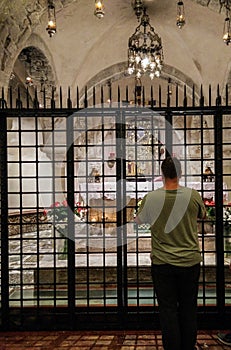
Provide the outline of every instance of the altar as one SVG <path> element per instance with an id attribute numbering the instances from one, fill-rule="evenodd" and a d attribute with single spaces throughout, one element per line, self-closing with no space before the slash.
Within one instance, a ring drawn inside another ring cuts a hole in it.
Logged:
<path id="1" fill-rule="evenodd" d="M 117 192 L 117 186 L 122 186 L 123 192 L 127 194 L 125 195 L 130 198 L 141 199 L 149 192 L 157 189 L 163 186 L 163 181 L 143 181 L 145 182 L 120 180 L 119 182 L 112 182 L 90 183 L 79 183 L 79 191 L 82 198 L 85 204 L 89 205 L 92 198 L 96 199 L 115 200 Z M 201 194 L 202 198 L 215 198 L 215 182 L 186 182 L 180 181 L 180 185 L 195 189 Z M 227 184 L 223 183 L 223 187 L 224 191 L 223 195 L 224 197 L 224 202 L 228 200 Z"/>
<path id="2" fill-rule="evenodd" d="M 87 221 L 90 226 L 89 231 L 91 235 L 96 235 L 101 236 L 105 234 L 116 237 L 117 227 L 117 213 L 121 210 L 125 210 L 126 220 L 123 224 L 126 225 L 126 231 L 128 236 L 134 236 L 136 232 L 133 224 L 134 220 L 134 216 L 137 209 L 137 203 L 149 192 L 157 189 L 163 186 L 163 181 L 150 181 L 140 182 L 122 180 L 118 182 L 80 183 L 79 186 L 79 191 L 82 203 L 87 207 L 88 213 Z M 192 188 L 198 191 L 204 199 L 215 199 L 215 182 L 198 182 L 187 182 L 187 187 Z M 144 228 L 139 226 L 138 234 L 145 234 L 149 233 L 149 226 Z M 228 199 L 227 187 L 225 183 L 223 184 L 224 192 L 224 201 Z M 211 225 L 205 223 L 204 228 L 205 232 L 211 232 Z M 123 198 L 118 199 L 118 185 L 123 196 Z M 181 180 L 180 185 L 185 186 L 185 183 Z M 202 232 L 199 226 L 198 227 L 198 232 Z"/>

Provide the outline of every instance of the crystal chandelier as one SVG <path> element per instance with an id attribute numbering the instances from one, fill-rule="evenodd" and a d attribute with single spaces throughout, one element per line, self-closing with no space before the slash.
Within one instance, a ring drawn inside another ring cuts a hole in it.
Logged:
<path id="1" fill-rule="evenodd" d="M 140 79 L 143 74 L 148 74 L 151 79 L 155 77 L 159 77 L 160 75 L 163 62 L 163 55 L 161 39 L 150 24 L 149 21 L 149 17 L 146 13 L 146 9 L 144 7 L 143 13 L 140 24 L 136 29 L 133 35 L 129 38 L 128 45 L 128 74 L 135 74 L 136 78 Z"/>
<path id="2" fill-rule="evenodd" d="M 56 32 L 56 21 L 55 6 L 53 0 L 48 0 L 48 25 L 46 29 L 50 37 L 53 37 Z"/>

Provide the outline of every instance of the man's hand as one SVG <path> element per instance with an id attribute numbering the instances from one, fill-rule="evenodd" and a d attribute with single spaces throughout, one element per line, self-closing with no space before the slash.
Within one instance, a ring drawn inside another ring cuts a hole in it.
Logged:
<path id="1" fill-rule="evenodd" d="M 142 224 L 143 222 L 140 220 L 138 216 L 136 216 L 134 220 L 138 225 Z"/>

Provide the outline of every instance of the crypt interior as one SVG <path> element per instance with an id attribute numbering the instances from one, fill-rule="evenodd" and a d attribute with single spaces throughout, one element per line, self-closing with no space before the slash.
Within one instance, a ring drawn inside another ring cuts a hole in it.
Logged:
<path id="1" fill-rule="evenodd" d="M 163 186 L 160 165 L 167 154 L 173 154 L 181 160 L 183 167 L 181 184 L 198 189 L 207 207 L 207 221 L 197 223 L 202 257 L 202 268 L 198 299 L 198 316 L 200 329 L 227 329 L 230 322 L 231 298 L 231 278 L 229 267 L 231 252 L 231 76 L 230 46 L 231 40 L 230 16 L 231 2 L 218 0 L 186 0 L 182 1 L 134 0 L 103 1 L 85 0 L 0 0 L 0 115 L 1 229 L 1 299 L 0 328 L 5 331 L 46 330 L 159 329 L 158 306 L 150 274 L 150 226 L 134 224 L 134 216 L 145 193 Z"/>

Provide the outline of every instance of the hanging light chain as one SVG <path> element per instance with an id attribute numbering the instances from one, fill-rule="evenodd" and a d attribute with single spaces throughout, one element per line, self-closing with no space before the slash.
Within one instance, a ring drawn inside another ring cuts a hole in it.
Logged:
<path id="1" fill-rule="evenodd" d="M 56 24 L 56 17 L 54 1 L 52 0 L 48 0 L 48 24 L 46 29 L 50 37 L 53 37 L 56 33 L 57 29 Z"/>
<path id="2" fill-rule="evenodd" d="M 129 38 L 128 45 L 128 74 L 134 74 L 138 80 L 143 74 L 148 73 L 150 78 L 152 79 L 160 76 L 163 60 L 163 55 L 161 38 L 155 33 L 154 28 L 150 25 L 149 21 L 149 17 L 146 13 L 146 9 L 144 8 L 143 14 L 139 25 L 136 29 L 134 34 Z"/>
<path id="3" fill-rule="evenodd" d="M 133 4 L 133 8 L 137 17 L 138 21 L 139 21 L 141 16 L 143 12 L 144 7 L 143 2 L 142 0 L 135 0 Z"/>

